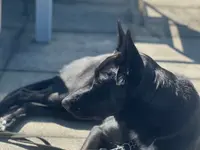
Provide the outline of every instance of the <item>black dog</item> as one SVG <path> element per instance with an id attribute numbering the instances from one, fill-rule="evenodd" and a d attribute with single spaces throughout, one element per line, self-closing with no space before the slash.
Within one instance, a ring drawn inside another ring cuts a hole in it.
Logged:
<path id="1" fill-rule="evenodd" d="M 100 103 L 106 101 L 107 105 L 111 103 L 116 110 L 112 110 L 113 117 L 105 120 L 103 124 L 92 129 L 82 148 L 84 150 L 89 149 L 112 148 L 118 144 L 128 143 L 134 145 L 131 149 L 138 150 L 152 149 L 163 150 L 191 150 L 200 149 L 200 147 L 196 147 L 199 135 L 199 117 L 200 113 L 199 106 L 199 96 L 193 85 L 190 81 L 183 77 L 172 73 L 159 66 L 152 58 L 144 54 L 140 54 L 132 41 L 130 31 L 129 30 L 125 36 L 121 31 L 122 42 L 119 47 L 117 55 L 118 56 L 109 58 L 95 73 L 95 77 L 92 81 L 94 87 L 97 82 L 103 83 L 108 86 L 102 95 L 107 95 L 108 98 L 104 97 L 100 99 L 94 97 L 93 88 L 88 92 L 78 97 L 68 96 L 64 102 L 66 109 L 78 117 L 82 117 L 91 116 L 97 117 L 95 112 L 91 112 L 88 108 L 83 105 L 84 103 L 91 104 L 95 107 L 97 111 L 107 111 Z M 99 117 L 102 117 L 101 113 Z"/>
<path id="2" fill-rule="evenodd" d="M 13 125 L 16 119 L 34 113 L 38 111 L 33 112 L 28 110 L 38 109 L 39 115 L 42 114 L 40 110 L 49 110 L 57 112 L 62 112 L 67 116 L 66 119 L 71 119 L 76 118 L 79 120 L 101 120 L 113 114 L 112 119 L 106 119 L 101 127 L 95 127 L 86 141 L 82 149 L 113 148 L 116 144 L 131 143 L 135 143 L 135 149 L 143 149 L 153 144 L 154 148 L 160 150 L 193 150 L 194 144 L 198 137 L 199 121 L 199 97 L 193 85 L 185 78 L 176 75 L 162 68 L 151 58 L 144 54 L 139 53 L 133 42 L 129 30 L 125 36 L 118 22 L 118 45 L 116 49 L 113 53 L 92 57 L 86 57 L 75 61 L 65 67 L 57 77 L 21 88 L 11 93 L 0 102 L 0 114 L 7 112 L 2 118 L 2 130 Z M 33 102 L 39 103 L 46 106 L 38 106 L 33 104 Z M 108 138 L 114 137 L 110 142 Z M 109 135 L 107 136 L 107 130 L 108 129 Z"/>

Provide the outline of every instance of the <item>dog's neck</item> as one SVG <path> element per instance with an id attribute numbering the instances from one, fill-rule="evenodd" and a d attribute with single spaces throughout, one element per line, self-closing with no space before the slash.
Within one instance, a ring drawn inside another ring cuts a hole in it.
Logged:
<path id="1" fill-rule="evenodd" d="M 161 68 L 153 59 L 146 55 L 142 53 L 140 54 L 143 61 L 143 65 L 144 66 L 140 67 L 140 77 L 136 77 L 136 79 L 135 80 L 139 80 L 139 82 L 137 81 L 138 85 L 137 83 L 136 85 L 134 81 L 132 81 L 135 77 L 136 76 L 130 77 L 130 78 L 128 82 L 129 84 L 127 88 L 128 93 L 127 94 L 127 99 L 134 105 L 133 101 L 141 100 L 141 99 L 146 102 L 152 101 L 150 100 L 154 98 L 153 97 L 155 93 L 157 88 L 156 77 L 156 70 L 162 69 Z"/>
<path id="2" fill-rule="evenodd" d="M 131 85 L 127 87 L 127 96 L 125 105 L 124 109 L 117 114 L 116 117 L 117 120 L 126 122 L 128 127 L 133 129 L 141 135 L 144 135 L 144 137 L 149 137 L 147 144 L 150 144 L 154 138 L 154 131 L 150 132 L 148 131 L 154 130 L 154 126 L 153 126 L 144 118 L 148 117 L 146 115 L 146 112 L 149 112 L 151 112 L 150 108 L 148 106 L 154 97 L 157 87 L 157 83 L 155 82 L 156 76 L 156 72 L 155 74 L 156 69 L 160 69 L 160 67 L 155 63 L 152 65 L 147 64 L 143 63 L 145 64 L 143 71 L 142 69 L 142 75 L 140 83 L 137 87 Z M 141 112 L 145 110 L 145 112 L 143 112 Z"/>

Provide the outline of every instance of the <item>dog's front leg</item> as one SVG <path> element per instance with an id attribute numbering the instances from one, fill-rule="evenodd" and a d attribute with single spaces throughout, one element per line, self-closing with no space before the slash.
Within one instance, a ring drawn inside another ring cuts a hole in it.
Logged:
<path id="1" fill-rule="evenodd" d="M 73 120 L 73 116 L 72 116 L 63 108 L 57 109 L 59 108 L 50 107 L 43 105 L 39 105 L 29 102 L 27 103 L 26 103 L 21 106 L 15 106 L 11 107 L 9 111 L 4 114 L 4 115 L 0 117 L 0 131 L 10 130 L 14 129 L 15 126 L 27 117 L 37 116 L 42 117 L 50 116 L 55 118 L 59 118 L 69 120 Z"/>
<path id="2" fill-rule="evenodd" d="M 100 127 L 98 126 L 94 126 L 90 132 L 83 145 L 81 148 L 81 150 L 100 150 L 98 149 L 103 148 L 104 145 L 103 145 L 105 138 L 105 137 Z"/>

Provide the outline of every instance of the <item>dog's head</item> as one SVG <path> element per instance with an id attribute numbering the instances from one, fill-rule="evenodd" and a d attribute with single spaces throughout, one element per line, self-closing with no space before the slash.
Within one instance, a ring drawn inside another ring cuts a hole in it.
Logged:
<path id="1" fill-rule="evenodd" d="M 126 36 L 123 31 L 120 23 L 118 21 L 118 45 L 115 51 L 111 54 L 102 55 L 94 57 L 88 57 L 77 61 L 72 65 L 76 66 L 74 67 L 68 66 L 68 68 L 72 68 L 72 76 L 67 73 L 69 77 L 64 77 L 68 85 L 69 90 L 69 94 L 63 101 L 62 105 L 70 112 L 79 118 L 86 119 L 102 119 L 108 116 L 118 112 L 122 109 L 124 104 L 127 97 L 127 91 L 129 87 L 134 88 L 139 84 L 141 76 L 141 72 L 143 65 L 143 63 L 138 51 L 133 42 L 131 38 L 131 34 L 129 30 L 127 31 Z M 79 67 L 78 71 L 76 67 L 81 65 L 83 66 Z M 74 68 L 76 71 L 73 71 Z"/>

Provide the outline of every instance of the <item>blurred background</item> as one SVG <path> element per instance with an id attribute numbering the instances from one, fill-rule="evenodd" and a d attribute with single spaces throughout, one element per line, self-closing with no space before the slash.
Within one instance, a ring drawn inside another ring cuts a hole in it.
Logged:
<path id="1" fill-rule="evenodd" d="M 9 92 L 21 86 L 50 77 L 54 76 L 63 65 L 84 56 L 93 56 L 113 51 L 115 49 L 117 40 L 116 31 L 116 23 L 119 18 L 125 31 L 128 27 L 132 32 L 132 36 L 139 50 L 149 55 L 154 59 L 162 66 L 174 72 L 182 74 L 189 78 L 194 84 L 198 91 L 200 91 L 200 16 L 200 0 L 102 0 L 0 0 L 1 19 L 0 46 L 0 100 Z M 44 137 L 55 146 L 61 147 L 65 149 L 74 150 L 79 149 L 86 136 L 91 126 L 89 125 L 78 125 L 74 123 L 65 122 L 55 118 L 40 118 L 36 118 L 26 122 L 16 130 L 27 134 L 40 136 Z M 19 143 L 11 144 L 0 142 L 1 149 L 13 150 L 14 149 L 18 150 L 36 148 L 31 146 L 25 146 Z"/>

